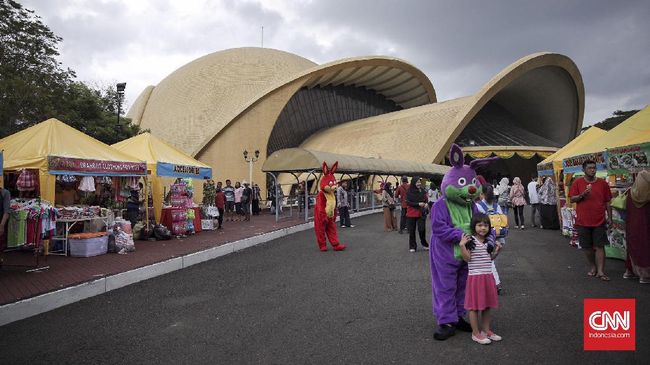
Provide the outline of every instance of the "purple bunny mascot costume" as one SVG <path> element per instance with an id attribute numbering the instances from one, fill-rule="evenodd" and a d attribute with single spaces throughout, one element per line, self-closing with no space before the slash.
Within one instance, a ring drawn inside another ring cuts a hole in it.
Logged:
<path id="1" fill-rule="evenodd" d="M 471 234 L 470 225 L 471 217 L 478 211 L 474 203 L 481 191 L 481 187 L 476 178 L 475 168 L 483 164 L 488 164 L 499 157 L 472 160 L 469 166 L 464 165 L 464 154 L 458 145 L 452 144 L 450 151 L 450 161 L 453 168 L 445 174 L 441 184 L 441 190 L 443 198 L 434 203 L 431 214 L 432 233 L 430 249 L 430 266 L 432 282 L 433 310 L 438 326 L 433 337 L 438 340 L 444 340 L 455 334 L 455 329 L 471 332 L 471 326 L 463 319 L 464 311 L 465 288 L 468 272 L 467 264 L 463 261 L 460 255 L 459 241 L 464 233 Z M 494 240 L 494 232 L 487 240 L 493 244 Z"/>

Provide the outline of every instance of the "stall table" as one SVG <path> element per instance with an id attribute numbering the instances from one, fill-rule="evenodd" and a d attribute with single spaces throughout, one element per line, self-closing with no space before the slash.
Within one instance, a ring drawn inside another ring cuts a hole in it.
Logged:
<path id="1" fill-rule="evenodd" d="M 102 216 L 98 216 L 94 217 L 88 217 L 72 219 L 57 219 L 56 224 L 63 223 L 65 226 L 62 236 L 54 236 L 51 241 L 62 241 L 63 247 L 62 251 L 48 251 L 48 255 L 62 255 L 67 256 L 69 247 L 69 237 L 70 231 L 77 223 L 98 220 L 102 220 L 107 226 L 109 217 Z"/>
<path id="2" fill-rule="evenodd" d="M 166 227 L 171 231 L 173 222 L 172 217 L 172 211 L 184 208 L 168 207 L 170 208 L 163 208 L 161 212 L 161 216 L 160 223 Z M 195 232 L 198 233 L 202 231 L 201 222 L 201 207 L 194 207 L 186 209 L 193 209 L 195 214 L 194 215 L 193 223 Z"/>

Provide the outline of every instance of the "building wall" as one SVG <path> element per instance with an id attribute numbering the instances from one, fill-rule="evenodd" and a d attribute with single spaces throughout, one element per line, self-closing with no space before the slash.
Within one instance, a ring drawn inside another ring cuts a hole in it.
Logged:
<path id="1" fill-rule="evenodd" d="M 213 167 L 213 180 L 225 182 L 227 178 L 235 182 L 249 179 L 249 167 L 243 157 L 243 149 L 248 150 L 251 156 L 256 149 L 260 151 L 260 157 L 253 167 L 253 181 L 257 183 L 262 190 L 262 198 L 266 197 L 266 173 L 260 171 L 266 159 L 267 144 L 276 120 L 287 102 L 302 85 L 304 81 L 300 79 L 295 82 L 282 87 L 258 102 L 234 120 L 215 137 L 195 158 Z"/>

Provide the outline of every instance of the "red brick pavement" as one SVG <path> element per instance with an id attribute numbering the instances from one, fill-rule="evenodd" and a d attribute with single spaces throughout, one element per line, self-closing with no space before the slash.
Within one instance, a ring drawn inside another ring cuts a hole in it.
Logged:
<path id="1" fill-rule="evenodd" d="M 17 267 L 8 265 L 34 265 L 35 258 L 32 252 L 9 252 L 4 254 L 4 265 L 0 271 L 0 305 L 10 303 L 106 276 L 128 271 L 134 269 L 242 239 L 305 223 L 296 217 L 283 219 L 276 223 L 273 215 L 265 214 L 258 216 L 254 216 L 250 222 L 224 222 L 224 229 L 219 231 L 204 231 L 194 236 L 166 241 L 136 241 L 136 251 L 125 255 L 111 254 L 86 258 L 55 256 L 39 257 L 40 266 L 50 266 L 48 270 L 26 273 L 26 267 Z"/>

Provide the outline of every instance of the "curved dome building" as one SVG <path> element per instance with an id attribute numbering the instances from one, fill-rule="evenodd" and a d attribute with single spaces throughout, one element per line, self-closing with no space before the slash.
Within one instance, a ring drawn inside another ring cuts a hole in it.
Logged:
<path id="1" fill-rule="evenodd" d="M 580 73 L 575 64 L 566 56 L 550 53 L 533 54 L 516 61 L 494 77 L 474 95 L 438 103 L 433 85 L 423 72 L 406 62 L 397 58 L 377 56 L 348 58 L 320 65 L 293 54 L 267 48 L 239 48 L 212 53 L 182 66 L 155 86 L 146 87 L 127 114 L 132 121 L 213 167 L 216 180 L 248 178 L 248 167 L 241 155 L 243 150 L 261 150 L 260 161 L 255 165 L 254 180 L 265 181 L 265 175 L 260 170 L 265 158 L 279 149 L 297 147 L 360 156 L 442 163 L 452 142 L 462 145 L 469 159 L 495 154 L 505 158 L 490 168 L 504 175 L 535 173 L 535 164 L 575 137 L 581 129 L 584 109 L 584 87 Z"/>

